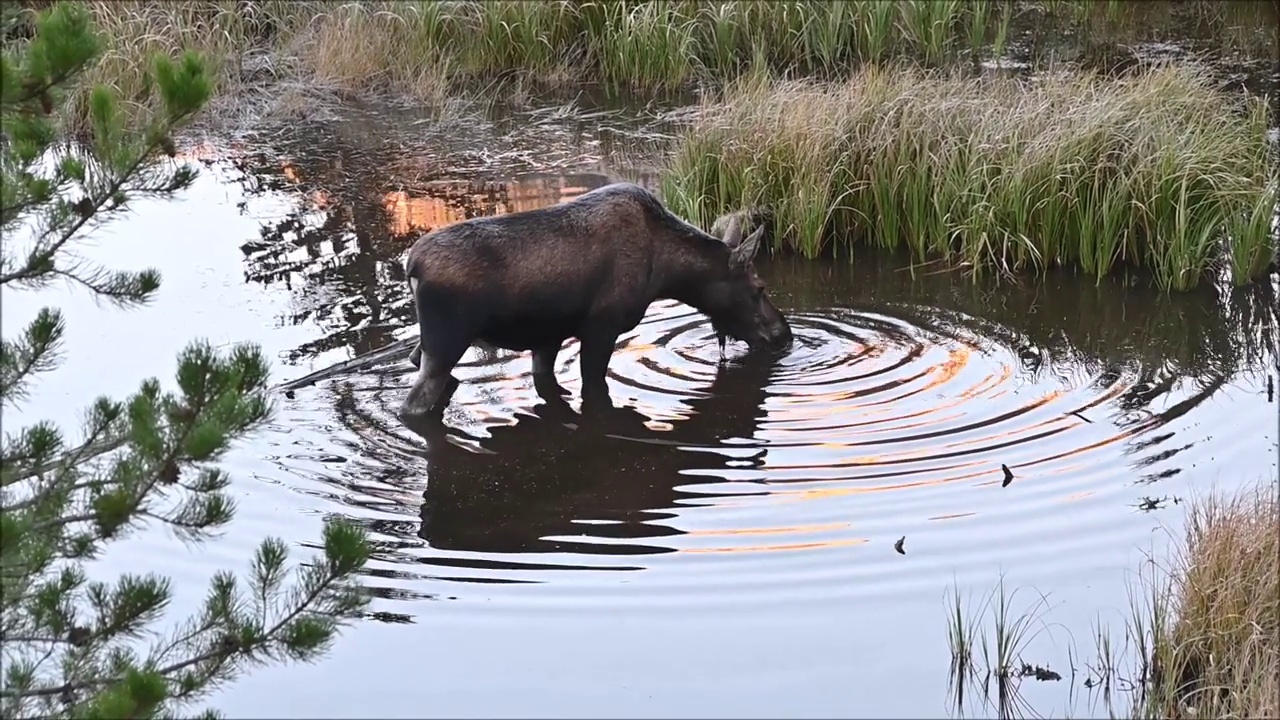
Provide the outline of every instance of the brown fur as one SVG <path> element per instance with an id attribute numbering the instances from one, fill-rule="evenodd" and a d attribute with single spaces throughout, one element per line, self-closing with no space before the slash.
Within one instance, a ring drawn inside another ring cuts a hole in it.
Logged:
<path id="1" fill-rule="evenodd" d="M 419 368 L 419 377 L 402 407 L 402 416 L 441 410 L 456 384 L 449 373 L 468 347 L 478 341 L 509 350 L 533 350 L 535 382 L 553 384 L 554 359 L 564 341 L 574 336 L 581 341 L 584 395 L 604 388 L 608 360 L 618 336 L 638 325 L 652 301 L 671 297 L 707 314 L 718 334 L 747 342 L 754 349 L 780 346 L 790 341 L 790 330 L 784 318 L 768 300 L 751 261 L 759 247 L 763 227 L 742 238 L 743 216 L 716 225 L 723 239 L 710 235 L 670 213 L 650 191 L 631 183 L 617 183 L 591 191 L 567 203 L 519 213 L 467 220 L 421 236 L 409 251 L 406 268 L 422 335 L 409 360 Z"/>

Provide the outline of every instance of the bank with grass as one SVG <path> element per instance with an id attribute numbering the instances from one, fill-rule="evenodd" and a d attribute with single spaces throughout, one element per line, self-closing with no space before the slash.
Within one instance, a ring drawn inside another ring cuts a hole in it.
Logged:
<path id="1" fill-rule="evenodd" d="M 1087 71 L 1062 71 L 1029 80 L 907 68 L 866 68 L 842 84 L 773 80 L 762 74 L 743 79 L 704 107 L 678 143 L 662 190 L 675 211 L 705 224 L 725 211 L 757 205 L 771 210 L 774 248 L 813 257 L 823 253 L 846 254 L 855 245 L 908 248 L 917 263 L 936 261 L 980 274 L 1015 273 L 1067 266 L 1098 277 L 1123 268 L 1149 272 L 1161 287 L 1185 291 L 1225 263 L 1238 283 L 1260 276 L 1274 260 L 1279 163 L 1267 130 L 1271 121 L 1266 101 L 1223 92 L 1200 66 L 1151 65 L 1126 77 L 1111 78 Z"/>
<path id="2" fill-rule="evenodd" d="M 1002 44 L 1001 28 L 1028 3 L 1006 3 L 993 0 L 872 0 L 852 2 L 779 2 L 611 1 L 360 2 L 195 0 L 181 3 L 100 2 L 90 2 L 96 21 L 110 41 L 101 76 L 119 84 L 127 97 L 134 82 L 130 77 L 150 51 L 196 47 L 222 69 L 224 84 L 239 82 L 246 55 L 254 55 L 273 72 L 311 84 L 343 90 L 385 90 L 427 101 L 495 80 L 516 78 L 545 85 L 598 82 L 620 89 L 673 89 L 699 81 L 730 78 L 752 63 L 805 73 L 842 70 L 852 64 L 909 55 L 930 63 L 943 63 L 965 53 L 978 54 L 990 43 Z M 1060 14 L 1076 12 L 1083 2 L 1052 3 Z"/>
<path id="3" fill-rule="evenodd" d="M 1078 670 L 1071 660 L 1072 679 L 1103 695 L 1111 716 L 1158 719 L 1187 718 L 1263 718 L 1280 716 L 1280 533 L 1280 501 L 1273 481 L 1228 496 L 1210 496 L 1188 502 L 1184 537 L 1168 561 L 1145 569 L 1133 587 L 1122 630 L 1099 626 L 1087 641 L 1072 637 L 1072 657 L 1084 660 Z M 1004 705 L 1027 705 L 1019 696 L 1020 680 L 1035 673 L 1039 659 L 1026 656 L 1032 638 L 1054 623 L 1043 597 L 1026 607 L 1015 599 L 1022 589 L 1008 591 L 1001 582 L 977 605 L 967 604 L 953 591 L 947 610 L 947 637 L 952 656 L 952 687 L 981 687 L 992 680 L 998 688 L 988 691 Z"/>
<path id="4" fill-rule="evenodd" d="M 1223 499 L 1214 498 L 1193 504 L 1189 513 L 1185 546 L 1174 562 L 1168 587 L 1156 587 L 1146 608 L 1146 625 L 1154 639 L 1147 657 L 1150 679 L 1141 706 L 1142 717 L 1255 717 L 1280 717 L 1280 532 L 1280 503 L 1274 483 L 1250 492 Z"/>
<path id="5" fill-rule="evenodd" d="M 195 49 L 203 54 L 213 71 L 216 95 L 223 98 L 272 85 L 275 98 L 286 97 L 300 109 L 317 99 L 307 91 L 394 95 L 432 104 L 467 92 L 508 98 L 535 89 L 593 83 L 618 91 L 670 91 L 726 81 L 754 68 L 801 75 L 838 76 L 858 65 L 908 59 L 929 66 L 986 61 L 1001 57 L 1013 42 L 1034 56 L 1040 43 L 1057 56 L 1062 41 L 1075 46 L 1073 53 L 1091 53 L 1096 40 L 1113 45 L 1166 32 L 1156 26 L 1188 13 L 1235 49 L 1271 44 L 1236 29 L 1266 21 L 1235 16 L 1257 12 L 1258 3 L 1207 2 L 1171 3 L 1125 0 L 887 0 L 698 2 L 693 0 L 504 0 L 425 2 L 398 0 L 350 3 L 309 0 L 194 0 L 160 3 L 125 0 L 95 0 L 89 4 L 106 41 L 104 58 L 89 80 L 115 85 L 126 100 L 145 101 L 139 94 L 150 53 Z M 27 0 L 28 7 L 47 6 L 47 0 Z"/>
<path id="6" fill-rule="evenodd" d="M 664 190 L 676 210 L 700 221 L 749 204 L 773 205 L 777 224 L 774 245 L 810 256 L 859 244 L 909 247 L 919 262 L 935 260 L 987 274 L 1067 266 L 1099 276 L 1124 267 L 1150 271 L 1164 288 L 1188 289 L 1224 263 L 1239 282 L 1260 276 L 1274 257 L 1275 152 L 1266 139 L 1266 106 L 1217 89 L 1206 72 L 1193 67 L 1164 68 L 1122 81 L 1091 74 L 1048 74 L 1041 80 L 988 79 L 974 65 L 1001 56 L 1019 22 L 1068 23 L 1075 38 L 1139 36 L 1126 18 L 1161 3 L 1076 1 L 851 0 L 846 2 L 521 2 L 517 1 L 336 3 L 305 0 L 195 0 L 181 3 L 90 2 L 106 51 L 87 79 L 115 87 L 130 107 L 143 107 L 148 56 L 186 48 L 201 51 L 212 69 L 217 119 L 258 112 L 250 96 L 300 118 L 315 118 L 323 98 L 346 93 L 394 95 L 433 105 L 462 93 L 509 100 L 533 88 L 598 83 L 618 91 L 729 90 L 681 137 Z M 1191 2 L 1178 6 L 1209 25 L 1239 26 L 1226 12 L 1240 4 Z M 72 98 L 72 118 L 87 118 L 86 98 Z M 760 82 L 768 76 L 807 77 L 802 82 Z"/>

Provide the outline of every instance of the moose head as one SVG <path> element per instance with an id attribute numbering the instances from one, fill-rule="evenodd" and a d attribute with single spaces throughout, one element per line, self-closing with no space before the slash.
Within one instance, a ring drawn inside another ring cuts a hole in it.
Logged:
<path id="1" fill-rule="evenodd" d="M 704 311 L 710 319 L 722 347 L 728 337 L 744 342 L 753 350 L 784 348 L 792 341 L 792 335 L 788 322 L 767 297 L 765 284 L 758 276 L 753 261 L 760 247 L 765 227 L 759 223 L 755 230 L 743 237 L 748 221 L 758 218 L 758 212 L 743 210 L 720 217 L 713 224 L 711 234 L 723 242 L 728 251 L 727 268 L 707 290 Z"/>

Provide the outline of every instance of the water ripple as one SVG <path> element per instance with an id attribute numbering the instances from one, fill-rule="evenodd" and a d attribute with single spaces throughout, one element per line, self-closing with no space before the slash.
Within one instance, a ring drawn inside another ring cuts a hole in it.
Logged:
<path id="1" fill-rule="evenodd" d="M 1139 472 L 1171 473 L 1196 440 L 1163 427 L 1209 397 L 1214 390 L 1186 386 L 1170 368 L 1082 365 L 990 330 L 990 324 L 917 306 L 794 311 L 790 316 L 796 340 L 791 352 L 770 362 L 733 350 L 723 359 L 711 329 L 699 314 L 676 302 L 659 302 L 620 344 L 609 367 L 614 410 L 584 416 L 577 406 L 577 344 L 569 342 L 558 359 L 557 377 L 571 395 L 565 400 L 540 398 L 532 383 L 528 355 L 470 351 L 455 373 L 462 382 L 446 415 L 447 432 L 425 438 L 410 432 L 393 415 L 415 374 L 403 359 L 300 393 L 287 424 L 289 432 L 334 434 L 316 446 L 300 439 L 272 462 L 301 482 L 296 489 L 355 509 L 379 543 L 375 564 L 400 568 L 410 583 L 539 584 L 551 593 L 523 593 L 510 601 L 566 609 L 608 599 L 611 606 L 775 602 L 793 595 L 834 597 L 937 581 L 925 570 L 1028 559 L 1049 549 L 1037 540 L 1052 517 L 1054 555 L 1114 541 L 1121 530 L 1100 504 L 1118 505 L 1117 493 Z M 647 581 L 618 598 L 600 573 L 627 575 L 645 571 Z M 333 404 L 345 434 L 329 427 L 314 404 Z M 913 567 L 889 548 L 903 534 Z M 1015 476 L 1006 488 L 1002 464 Z"/>

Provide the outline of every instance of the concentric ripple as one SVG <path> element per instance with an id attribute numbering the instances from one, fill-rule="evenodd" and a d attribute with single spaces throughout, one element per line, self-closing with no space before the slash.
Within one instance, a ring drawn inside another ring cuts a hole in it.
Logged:
<path id="1" fill-rule="evenodd" d="M 1214 388 L 1191 388 L 1163 368 L 1078 362 L 1032 346 L 1012 330 L 924 307 L 834 308 L 789 312 L 796 343 L 782 358 L 759 358 L 732 343 L 723 357 L 707 321 L 686 305 L 664 301 L 653 306 L 642 324 L 621 340 L 609 367 L 614 412 L 579 414 L 577 344 L 567 343 L 558 360 L 557 377 L 568 394 L 562 402 L 538 396 L 527 354 L 469 352 L 454 374 L 462 381 L 445 416 L 449 435 L 423 439 L 403 427 L 393 413 L 415 375 L 402 359 L 315 391 L 332 399 L 343 427 L 352 433 L 344 501 L 384 517 L 367 523 L 382 543 L 378 559 L 394 570 L 398 591 L 427 582 L 548 584 L 560 605 L 640 603 L 749 602 L 866 591 L 866 580 L 885 593 L 895 585 L 937 581 L 893 561 L 893 540 L 908 535 L 907 549 L 935 569 L 1031 559 L 1115 541 L 1126 530 L 1113 521 L 1127 486 L 1148 472 L 1164 478 L 1181 471 L 1184 452 L 1201 440 L 1183 428 L 1154 432 L 1212 395 Z M 599 572 L 657 572 L 620 598 Z M 316 415 L 301 411 L 291 422 L 303 426 Z M 520 596 L 521 603 L 550 601 L 536 594 Z M 1217 452 L 1230 452 L 1231 438 L 1216 443 Z M 332 465 L 310 475 L 323 483 Z M 303 468 L 279 457 L 295 473 Z"/>

